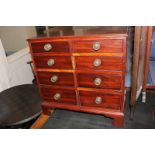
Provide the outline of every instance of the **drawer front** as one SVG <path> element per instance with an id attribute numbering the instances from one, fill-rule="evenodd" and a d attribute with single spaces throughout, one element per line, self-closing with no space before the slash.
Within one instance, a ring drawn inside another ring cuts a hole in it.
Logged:
<path id="1" fill-rule="evenodd" d="M 70 52 L 69 44 L 68 42 L 54 41 L 56 42 L 51 41 L 53 42 L 43 42 L 31 43 L 32 51 L 34 53 L 45 53 L 43 52 L 50 53 L 57 53 Z"/>
<path id="2" fill-rule="evenodd" d="M 104 74 L 106 73 L 100 74 L 95 73 L 93 74 L 77 73 L 78 88 L 79 87 L 95 88 L 104 89 L 121 89 L 121 76 L 119 75 L 115 75 L 114 74 L 108 75 Z"/>
<path id="3" fill-rule="evenodd" d="M 116 39 L 105 39 L 103 40 L 84 41 L 77 41 L 73 43 L 73 51 L 78 53 L 78 52 L 82 53 L 93 52 L 93 53 L 98 52 L 107 52 L 105 53 L 114 52 L 122 52 L 122 40 Z"/>
<path id="4" fill-rule="evenodd" d="M 64 57 L 60 56 L 34 56 L 34 58 L 35 64 L 37 68 L 41 68 L 56 69 L 72 69 L 72 66 L 71 57 L 67 56 L 62 56 Z"/>
<path id="5" fill-rule="evenodd" d="M 57 103 L 64 104 L 76 104 L 76 92 L 73 90 L 60 89 L 56 89 L 52 87 L 53 88 L 49 87 L 41 87 L 41 91 L 43 96 L 43 99 L 46 101 Z"/>
<path id="6" fill-rule="evenodd" d="M 38 73 L 39 83 L 42 84 L 52 85 L 65 86 L 74 86 L 74 82 L 73 73 L 68 73 L 52 72 L 38 72 L 37 75 Z"/>
<path id="7" fill-rule="evenodd" d="M 122 70 L 122 58 L 120 57 L 109 57 L 97 56 L 99 57 L 93 56 L 77 56 L 79 57 L 75 57 L 76 67 L 76 69 L 87 69 L 102 70 L 114 70 L 118 71 Z"/>
<path id="8" fill-rule="evenodd" d="M 85 91 L 80 91 L 79 93 L 81 105 L 84 106 L 94 107 L 109 108 L 115 109 L 119 110 L 120 109 L 120 105 L 121 95 L 117 94 L 109 94 L 93 92 Z"/>

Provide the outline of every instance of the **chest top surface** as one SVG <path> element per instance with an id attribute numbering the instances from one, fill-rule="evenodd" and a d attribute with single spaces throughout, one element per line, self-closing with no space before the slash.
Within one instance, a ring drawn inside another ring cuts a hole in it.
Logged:
<path id="1" fill-rule="evenodd" d="M 86 41 L 86 39 L 90 40 L 88 39 L 99 38 L 99 39 L 106 38 L 122 38 L 127 37 L 127 29 L 123 28 L 125 29 L 119 30 L 107 30 L 103 28 L 95 28 L 93 29 L 78 29 L 74 30 L 58 31 L 58 33 L 49 33 L 49 35 L 46 34 L 37 36 L 27 39 L 27 40 L 31 42 L 31 41 L 35 41 L 50 40 L 65 40 L 63 39 L 68 40 L 80 40 L 84 38 Z"/>

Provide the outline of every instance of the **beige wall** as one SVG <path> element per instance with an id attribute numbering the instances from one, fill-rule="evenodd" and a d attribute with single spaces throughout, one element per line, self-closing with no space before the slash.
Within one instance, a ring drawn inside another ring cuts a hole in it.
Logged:
<path id="1" fill-rule="evenodd" d="M 6 52 L 7 51 L 18 51 L 26 47 L 27 45 L 26 39 L 30 38 L 28 37 L 36 36 L 36 31 L 34 26 L 0 26 L 0 36 L 3 46 Z"/>

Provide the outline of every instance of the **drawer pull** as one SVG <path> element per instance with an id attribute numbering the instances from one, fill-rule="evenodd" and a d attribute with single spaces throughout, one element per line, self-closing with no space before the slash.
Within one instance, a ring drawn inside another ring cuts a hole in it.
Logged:
<path id="1" fill-rule="evenodd" d="M 47 62 L 48 66 L 50 66 L 54 65 L 55 62 L 54 59 L 49 59 Z"/>
<path id="2" fill-rule="evenodd" d="M 44 50 L 46 51 L 50 51 L 52 49 L 52 45 L 48 43 L 44 45 Z"/>
<path id="3" fill-rule="evenodd" d="M 93 63 L 93 64 L 95 67 L 99 67 L 101 64 L 101 59 L 95 59 Z"/>
<path id="4" fill-rule="evenodd" d="M 53 75 L 50 80 L 51 80 L 52 83 L 54 83 L 58 80 L 58 76 L 54 75 Z"/>
<path id="5" fill-rule="evenodd" d="M 97 104 L 101 104 L 102 102 L 102 98 L 100 97 L 96 97 L 95 102 Z"/>
<path id="6" fill-rule="evenodd" d="M 56 101 L 60 99 L 61 98 L 61 94 L 60 93 L 56 93 L 54 96 L 54 100 L 56 100 Z"/>
<path id="7" fill-rule="evenodd" d="M 95 42 L 93 45 L 93 49 L 96 51 L 100 49 L 101 45 L 100 46 L 100 42 Z"/>
<path id="8" fill-rule="evenodd" d="M 98 86 L 100 85 L 102 81 L 101 78 L 95 78 L 94 83 L 97 87 Z"/>

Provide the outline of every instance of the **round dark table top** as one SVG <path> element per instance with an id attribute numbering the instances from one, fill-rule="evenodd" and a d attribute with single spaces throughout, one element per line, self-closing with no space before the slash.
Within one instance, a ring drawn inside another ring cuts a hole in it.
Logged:
<path id="1" fill-rule="evenodd" d="M 2 92 L 0 92 L 0 126 L 5 126 L 16 125 L 24 123 L 29 121 L 33 119 L 38 116 L 41 112 L 41 99 L 38 90 L 37 86 L 34 84 L 23 84 L 25 85 L 21 85 L 10 88 Z"/>

